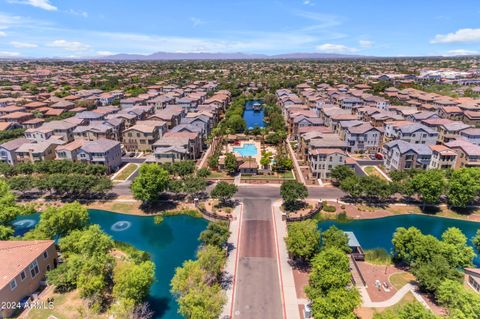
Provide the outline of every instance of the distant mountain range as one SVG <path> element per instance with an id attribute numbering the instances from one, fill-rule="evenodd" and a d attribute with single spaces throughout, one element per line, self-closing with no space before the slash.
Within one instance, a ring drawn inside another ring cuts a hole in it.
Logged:
<path id="1" fill-rule="evenodd" d="M 149 55 L 135 54 L 118 54 L 107 56 L 97 57 L 91 58 L 96 60 L 121 61 L 169 61 L 182 60 L 242 60 L 273 59 L 277 60 L 282 59 L 341 59 L 364 58 L 367 56 L 322 53 L 291 53 L 274 55 L 258 54 L 234 53 L 208 53 L 206 52 L 192 53 L 157 52 Z"/>

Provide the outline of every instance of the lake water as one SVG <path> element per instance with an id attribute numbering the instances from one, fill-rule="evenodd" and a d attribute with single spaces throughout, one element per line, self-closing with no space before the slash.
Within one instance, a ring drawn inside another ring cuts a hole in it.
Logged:
<path id="1" fill-rule="evenodd" d="M 260 103 L 263 101 L 257 100 L 249 100 L 251 101 L 247 101 L 245 105 L 245 109 L 243 115 L 244 121 L 245 119 L 247 129 L 252 129 L 256 127 L 262 128 L 265 126 L 264 119 L 264 112 L 263 107 L 261 110 L 257 111 L 253 110 L 252 108 L 255 103 Z"/>
<path id="2" fill-rule="evenodd" d="M 91 223 L 100 225 L 102 229 L 116 240 L 128 243 L 141 250 L 148 252 L 156 266 L 156 280 L 150 291 L 149 301 L 156 314 L 154 318 L 164 318 L 173 319 L 182 318 L 177 312 L 177 304 L 170 292 L 170 282 L 175 272 L 175 268 L 181 266 L 185 260 L 194 258 L 199 245 L 198 236 L 208 225 L 205 220 L 188 216 L 177 216 L 165 217 L 161 224 L 155 224 L 152 217 L 128 215 L 96 210 L 89 210 Z M 24 216 L 18 219 L 16 234 L 21 235 L 36 224 L 39 218 L 37 213 L 36 215 Z"/>
<path id="3" fill-rule="evenodd" d="M 333 225 L 345 231 L 353 231 L 363 249 L 382 248 L 390 252 L 394 249 L 391 240 L 396 228 L 401 227 L 409 227 L 413 226 L 419 229 L 425 234 L 430 234 L 440 239 L 441 234 L 449 227 L 457 227 L 466 235 L 471 246 L 471 239 L 480 227 L 480 223 L 454 219 L 429 216 L 409 214 L 411 215 L 400 215 L 374 219 L 356 220 L 344 223 L 333 221 L 325 221 L 319 223 L 319 230 L 325 230 Z M 475 265 L 480 266 L 480 256 L 474 260 Z"/>

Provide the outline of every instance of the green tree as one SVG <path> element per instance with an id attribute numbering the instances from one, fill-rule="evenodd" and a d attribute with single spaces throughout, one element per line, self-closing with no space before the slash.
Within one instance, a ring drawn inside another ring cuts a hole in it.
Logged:
<path id="1" fill-rule="evenodd" d="M 338 165 L 340 166 L 335 166 L 331 171 L 331 177 L 337 182 L 335 183 L 340 183 L 347 178 L 355 176 L 355 172 L 349 167 L 345 165 Z"/>
<path id="2" fill-rule="evenodd" d="M 456 268 L 461 268 L 470 267 L 473 265 L 472 262 L 475 256 L 475 253 L 472 247 L 467 244 L 467 237 L 463 234 L 461 230 L 455 227 L 449 227 L 442 235 L 442 255 L 444 255 L 448 261 L 451 267 Z"/>
<path id="3" fill-rule="evenodd" d="M 197 256 L 197 261 L 201 269 L 205 270 L 205 277 L 204 279 L 206 283 L 211 284 L 217 282 L 221 277 L 223 267 L 226 261 L 226 251 L 217 246 L 209 245 L 205 245 L 198 251 Z"/>
<path id="4" fill-rule="evenodd" d="M 478 251 L 480 251 L 480 228 L 478 231 L 477 229 L 476 235 L 472 238 L 472 242 L 473 244 L 477 250 Z"/>
<path id="5" fill-rule="evenodd" d="M 280 189 L 280 194 L 284 201 L 284 205 L 287 210 L 293 210 L 295 207 L 298 201 L 302 200 L 308 196 L 308 190 L 306 186 L 294 180 L 289 180 L 283 182 Z"/>
<path id="6" fill-rule="evenodd" d="M 20 176 L 15 176 L 11 177 L 8 181 L 9 184 L 11 189 L 14 190 L 24 193 L 26 191 L 31 190 L 34 186 L 34 180 L 32 176 L 26 175 L 18 175 Z"/>
<path id="7" fill-rule="evenodd" d="M 61 237 L 65 236 L 74 230 L 83 229 L 89 224 L 89 217 L 87 209 L 77 202 L 72 203 L 68 203 L 60 207 L 49 206 L 40 216 L 40 220 L 36 227 L 38 231 L 46 235 L 48 238 Z"/>
<path id="8" fill-rule="evenodd" d="M 322 251 L 313 258 L 311 262 L 311 271 L 308 286 L 304 289 L 309 299 L 313 301 L 319 297 L 323 297 L 327 295 L 330 290 L 345 288 L 351 281 L 351 277 L 348 256 L 342 251 L 335 248 L 329 248 Z"/>
<path id="9" fill-rule="evenodd" d="M 322 233 L 321 236 L 322 249 L 336 248 L 345 252 L 346 253 L 350 253 L 351 249 L 348 245 L 348 238 L 347 234 L 343 231 L 334 226 L 332 226 Z"/>
<path id="10" fill-rule="evenodd" d="M 246 123 L 242 116 L 238 114 L 234 114 L 227 119 L 226 122 L 227 127 L 233 132 L 236 133 L 241 133 L 245 132 L 246 128 Z"/>
<path id="11" fill-rule="evenodd" d="M 201 285 L 206 277 L 206 273 L 204 269 L 201 268 L 199 263 L 192 260 L 188 260 L 183 263 L 182 267 L 177 267 L 174 276 L 171 281 L 171 292 L 178 298 L 180 298 L 187 294 L 190 290 Z"/>
<path id="12" fill-rule="evenodd" d="M 0 240 L 7 240 L 11 238 L 14 234 L 14 229 L 11 227 L 3 225 L 0 225 Z"/>
<path id="13" fill-rule="evenodd" d="M 148 295 L 150 288 L 154 281 L 155 277 L 155 266 L 153 262 L 149 261 L 145 261 L 137 265 L 136 263 L 130 262 L 122 264 L 116 267 L 113 279 L 114 283 L 113 292 L 113 296 L 118 300 L 126 299 L 127 300 L 132 300 L 134 304 L 138 304 L 145 300 Z"/>
<path id="14" fill-rule="evenodd" d="M 451 318 L 472 319 L 480 319 L 480 295 L 479 295 L 472 291 L 468 290 L 460 282 L 452 280 L 445 280 L 438 288 L 436 295 L 437 301 L 442 305 L 446 307 Z"/>
<path id="15" fill-rule="evenodd" d="M 224 205 L 231 199 L 238 190 L 237 186 L 236 185 L 221 181 L 217 183 L 213 189 L 210 194 L 212 198 L 220 199 L 218 200 Z"/>
<path id="16" fill-rule="evenodd" d="M 135 198 L 144 202 L 151 202 L 157 200 L 159 197 L 160 193 L 166 190 L 169 184 L 170 179 L 168 172 L 157 164 L 143 164 L 140 168 L 138 176 L 136 177 L 131 186 L 131 188 Z"/>
<path id="17" fill-rule="evenodd" d="M 319 250 L 320 244 L 320 232 L 317 227 L 317 223 L 313 220 L 306 220 L 304 221 L 296 222 L 288 224 L 288 234 L 285 240 L 288 252 L 291 256 L 295 258 L 299 258 L 305 261 L 309 261 Z"/>
<path id="18" fill-rule="evenodd" d="M 212 174 L 211 173 L 209 169 L 207 168 L 200 168 L 197 172 L 197 176 L 203 178 L 205 178 Z"/>
<path id="19" fill-rule="evenodd" d="M 230 235 L 229 227 L 228 223 L 224 222 L 210 222 L 205 230 L 200 233 L 199 240 L 205 245 L 212 245 L 221 248 L 225 246 L 227 242 Z"/>
<path id="20" fill-rule="evenodd" d="M 230 174 L 233 174 L 237 172 L 238 168 L 238 163 L 236 158 L 234 154 L 232 153 L 228 153 L 225 155 L 224 162 L 226 171 Z"/>
<path id="21" fill-rule="evenodd" d="M 448 202 L 451 206 L 463 208 L 470 204 L 477 198 L 480 191 L 480 169 L 476 168 L 460 168 L 462 169 L 455 170 L 450 177 L 448 185 Z"/>
<path id="22" fill-rule="evenodd" d="M 345 192 L 351 197 L 356 199 L 361 197 L 363 193 L 363 189 L 359 179 L 357 176 L 349 176 L 351 177 L 347 177 L 340 182 L 340 189 Z"/>
<path id="23" fill-rule="evenodd" d="M 312 303 L 312 313 L 315 318 L 334 319 L 356 319 L 357 317 L 354 312 L 354 309 L 360 305 L 360 294 L 356 288 L 337 288 L 329 291 L 325 296 L 316 298 Z"/>
<path id="24" fill-rule="evenodd" d="M 412 178 L 412 184 L 414 191 L 420 195 L 423 201 L 423 208 L 427 204 L 436 204 L 439 200 L 444 191 L 446 186 L 446 182 L 444 174 L 441 170 L 426 170 L 426 171 L 419 173 Z"/>
<path id="25" fill-rule="evenodd" d="M 68 256 L 72 254 L 82 255 L 86 257 L 103 256 L 109 253 L 114 248 L 114 243 L 111 237 L 102 231 L 99 225 L 90 225 L 86 230 L 73 230 L 65 237 L 60 239 L 59 243 L 63 255 Z"/>
<path id="26" fill-rule="evenodd" d="M 210 286 L 205 284 L 203 284 L 188 291 L 183 297 L 178 300 L 179 308 L 178 312 L 187 319 L 214 319 L 219 318 L 225 301 L 225 297 L 221 288 L 218 284 Z"/>
<path id="27" fill-rule="evenodd" d="M 373 319 L 434 319 L 439 318 L 434 315 L 431 311 L 425 308 L 424 306 L 417 302 L 412 303 L 408 303 L 403 306 L 392 309 L 387 310 L 381 313 L 376 313 L 373 317 Z"/>
<path id="28" fill-rule="evenodd" d="M 447 259 L 440 255 L 435 255 L 430 262 L 426 262 L 415 266 L 413 270 L 418 282 L 421 289 L 430 293 L 435 293 L 438 288 L 442 282 L 446 279 L 459 280 L 461 277 L 460 273 L 451 267 L 448 263 Z"/>

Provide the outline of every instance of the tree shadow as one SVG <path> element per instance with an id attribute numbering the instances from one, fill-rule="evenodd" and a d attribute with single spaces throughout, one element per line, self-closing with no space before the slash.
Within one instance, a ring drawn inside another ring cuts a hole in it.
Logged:
<path id="1" fill-rule="evenodd" d="M 309 272 L 311 267 L 311 265 L 309 262 L 302 259 L 289 259 L 288 262 L 289 265 L 294 269 L 298 270 L 302 272 Z"/>
<path id="2" fill-rule="evenodd" d="M 438 206 L 429 205 L 424 207 L 422 206 L 419 207 L 422 213 L 425 214 L 430 215 L 434 215 L 438 214 L 441 210 L 439 206 Z"/>
<path id="3" fill-rule="evenodd" d="M 144 212 L 148 214 L 158 213 L 160 211 L 164 211 L 173 210 L 177 208 L 179 203 L 173 200 L 165 200 L 163 201 L 157 201 L 149 203 L 143 203 L 140 205 L 140 209 Z"/>
<path id="4" fill-rule="evenodd" d="M 460 215 L 472 215 L 477 209 L 478 208 L 472 207 L 463 207 L 465 208 L 457 207 L 447 207 L 451 210 L 456 213 Z"/>
<path id="5" fill-rule="evenodd" d="M 155 297 L 149 296 L 148 301 L 151 309 L 154 313 L 154 317 L 156 318 L 160 318 L 171 308 L 169 305 L 169 298 L 163 297 Z"/>

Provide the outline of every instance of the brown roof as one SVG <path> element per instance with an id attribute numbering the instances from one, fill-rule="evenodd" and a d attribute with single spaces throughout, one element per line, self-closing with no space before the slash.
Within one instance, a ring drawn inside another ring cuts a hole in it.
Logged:
<path id="1" fill-rule="evenodd" d="M 47 249 L 54 244 L 54 240 L 40 240 L 24 241 L 13 240 L 9 241 L 0 241 L 0 254 L 2 257 L 2 261 L 0 264 L 0 290 L 7 285 L 23 270 L 28 267 L 31 263 Z"/>

